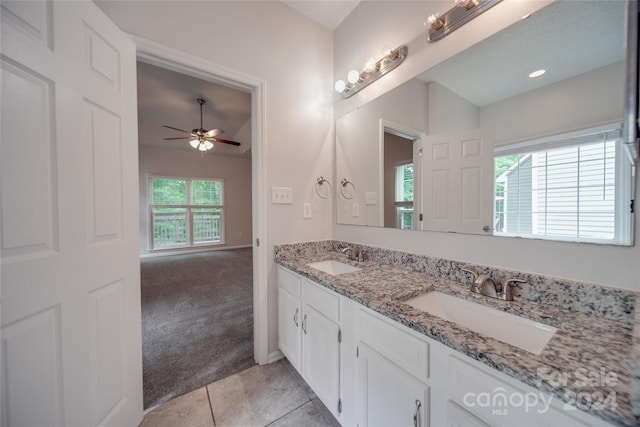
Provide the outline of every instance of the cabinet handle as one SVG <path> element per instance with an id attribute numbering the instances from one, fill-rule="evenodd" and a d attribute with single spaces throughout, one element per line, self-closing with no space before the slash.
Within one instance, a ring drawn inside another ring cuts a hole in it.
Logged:
<path id="1" fill-rule="evenodd" d="M 413 419 L 414 427 L 418 427 L 419 425 L 419 413 L 421 406 L 421 402 L 418 400 L 416 400 L 415 403 L 416 407 L 414 413 Z"/>
<path id="2" fill-rule="evenodd" d="M 294 315 L 293 317 L 293 321 L 294 321 L 296 327 L 300 326 L 299 325 L 298 320 L 299 309 L 297 307 Z"/>
<path id="3" fill-rule="evenodd" d="M 302 325 L 302 329 L 305 335 L 306 333 L 307 335 L 306 325 L 307 315 L 305 314 L 303 318 Z"/>

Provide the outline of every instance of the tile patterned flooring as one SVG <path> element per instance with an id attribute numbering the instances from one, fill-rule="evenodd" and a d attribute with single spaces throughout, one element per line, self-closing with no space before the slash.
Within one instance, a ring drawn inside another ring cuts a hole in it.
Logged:
<path id="1" fill-rule="evenodd" d="M 159 406 L 145 415 L 140 427 L 278 427 L 297 426 L 320 427 L 340 427 L 338 422 L 285 358 L 269 365 L 255 366 L 239 373 L 215 382 Z"/>

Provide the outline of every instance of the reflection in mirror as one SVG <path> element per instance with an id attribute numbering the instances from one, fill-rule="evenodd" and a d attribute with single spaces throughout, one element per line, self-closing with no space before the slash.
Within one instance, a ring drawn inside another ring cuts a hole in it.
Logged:
<path id="1" fill-rule="evenodd" d="M 628 210 L 633 191 L 631 165 L 619 137 L 624 112 L 625 46 L 623 39 L 624 1 L 557 1 L 350 113 L 336 121 L 336 168 L 338 181 L 348 176 L 356 189 L 349 200 L 337 193 L 337 223 L 436 231 L 524 237 L 627 245 L 632 244 L 632 217 Z"/>

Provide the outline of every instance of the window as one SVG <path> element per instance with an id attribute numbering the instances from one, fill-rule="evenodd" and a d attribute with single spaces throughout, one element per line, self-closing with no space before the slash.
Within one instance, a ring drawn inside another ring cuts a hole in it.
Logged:
<path id="1" fill-rule="evenodd" d="M 220 244 L 224 243 L 224 231 L 223 180 L 216 180 L 164 177 L 150 177 L 149 207 L 150 223 L 151 249 L 161 249 Z"/>
<path id="2" fill-rule="evenodd" d="M 620 213 L 624 211 L 625 199 L 621 190 L 625 186 L 623 177 L 629 174 L 626 159 L 620 149 L 620 131 L 609 129 L 593 129 L 568 138 L 562 136 L 500 149 L 499 154 L 495 159 L 495 189 L 494 226 L 495 234 L 563 240 L 605 243 L 623 243 L 625 239 L 624 225 Z"/>
<path id="3" fill-rule="evenodd" d="M 412 163 L 397 165 L 395 168 L 395 197 L 396 221 L 396 227 L 402 229 L 413 229 L 414 210 L 413 201 L 414 174 Z"/>

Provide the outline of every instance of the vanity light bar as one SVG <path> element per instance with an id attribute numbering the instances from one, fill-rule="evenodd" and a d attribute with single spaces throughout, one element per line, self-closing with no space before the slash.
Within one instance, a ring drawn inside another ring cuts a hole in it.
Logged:
<path id="1" fill-rule="evenodd" d="M 431 42 L 439 40 L 503 0 L 455 0 L 456 6 L 441 15 L 436 14 L 429 17 L 428 22 L 430 25 L 427 36 L 427 40 Z"/>
<path id="2" fill-rule="evenodd" d="M 349 73 L 348 84 L 341 80 L 336 83 L 336 90 L 342 93 L 344 98 L 348 98 L 369 85 L 397 67 L 404 61 L 408 54 L 408 47 L 404 45 L 391 51 L 378 61 L 373 64 L 368 63 L 364 70 L 357 75 L 352 75 L 353 71 Z M 355 74 L 359 73 L 355 70 Z"/>

